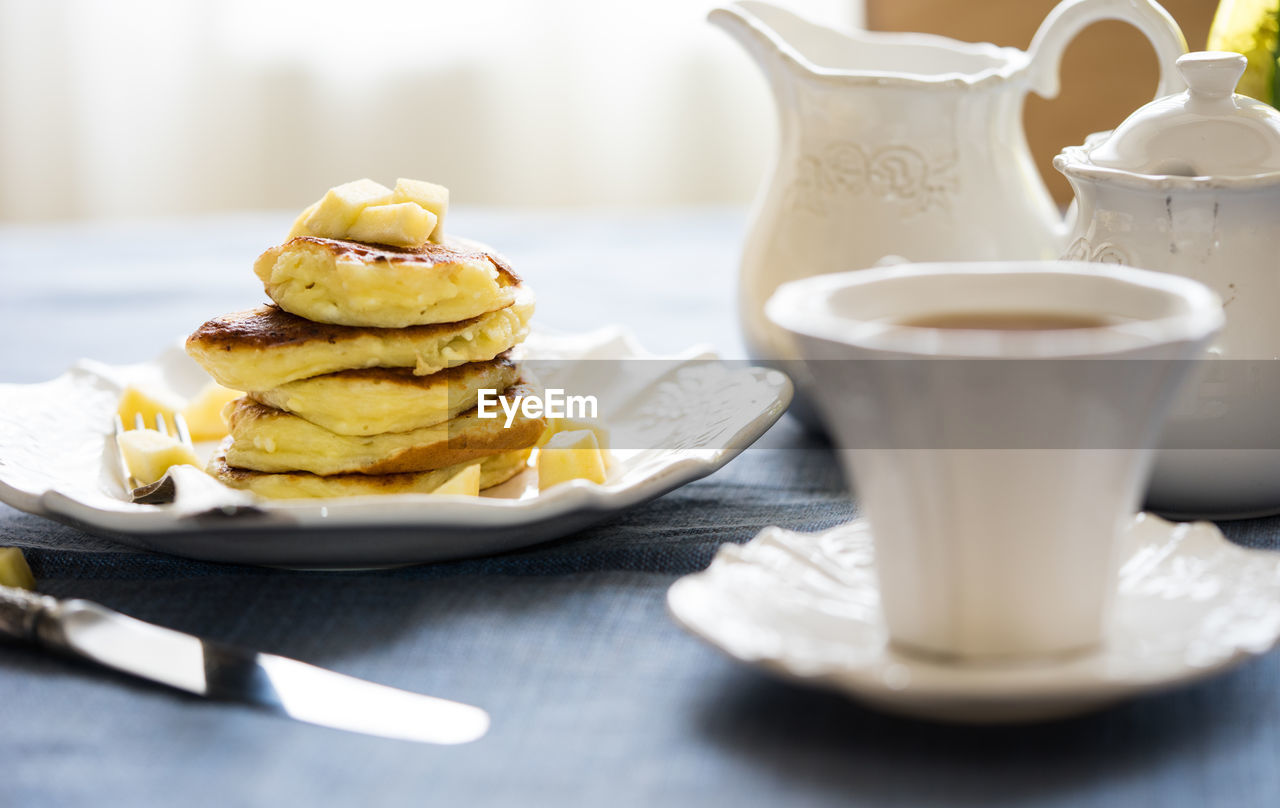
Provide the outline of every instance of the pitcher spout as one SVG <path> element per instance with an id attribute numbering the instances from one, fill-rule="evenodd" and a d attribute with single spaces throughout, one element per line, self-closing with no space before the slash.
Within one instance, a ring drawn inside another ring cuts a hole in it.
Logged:
<path id="1" fill-rule="evenodd" d="M 792 76 L 806 75 L 809 71 L 787 39 L 787 33 L 777 26 L 780 19 L 786 27 L 788 20 L 793 25 L 810 25 L 806 21 L 783 10 L 766 4 L 747 0 L 712 9 L 708 14 L 707 21 L 725 31 L 743 47 L 763 72 L 776 94 L 784 87 Z"/>

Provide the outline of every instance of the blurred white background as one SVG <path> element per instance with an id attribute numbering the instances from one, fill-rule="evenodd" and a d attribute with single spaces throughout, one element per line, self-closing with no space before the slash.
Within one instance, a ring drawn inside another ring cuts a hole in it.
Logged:
<path id="1" fill-rule="evenodd" d="M 763 78 L 734 42 L 703 20 L 712 3 L 687 0 L 362 0 L 291 2 L 276 0 L 0 0 L 0 220 L 136 217 L 237 209 L 300 208 L 334 184 L 366 175 L 385 183 L 406 175 L 450 185 L 455 203 L 530 206 L 630 206 L 743 202 L 751 197 L 769 158 L 774 136 L 771 104 Z M 845 26 L 860 21 L 860 0 L 786 0 L 788 6 L 818 21 Z"/>

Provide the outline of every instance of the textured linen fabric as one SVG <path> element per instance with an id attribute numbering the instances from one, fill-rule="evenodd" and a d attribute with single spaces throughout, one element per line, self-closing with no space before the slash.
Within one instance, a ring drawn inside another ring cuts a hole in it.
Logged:
<path id="1" fill-rule="evenodd" d="M 606 805 L 610 806 L 761 805 L 1267 806 L 1280 804 L 1280 660 L 1275 654 L 1200 685 L 1133 701 L 1090 716 L 1029 727 L 949 727 L 885 716 L 833 695 L 781 683 L 735 664 L 678 629 L 665 613 L 665 590 L 678 576 L 703 568 L 721 543 L 746 541 L 767 524 L 818 531 L 856 515 L 830 450 L 785 418 L 764 439 L 720 472 L 585 531 L 520 553 L 384 571 L 309 573 L 203 563 L 138 552 L 0 505 L 0 544 L 24 546 L 44 592 L 85 597 L 163 625 L 298 658 L 394 686 L 474 703 L 491 711 L 493 730 L 479 743 L 450 748 L 396 742 L 317 728 L 232 705 L 210 703 L 21 646 L 0 646 L 0 805 Z M 116 362 L 144 360 L 208 316 L 260 301 L 250 261 L 287 229 L 288 217 L 263 215 L 103 227 L 0 228 L 0 382 L 50 379 L 81 355 Z M 738 211 L 690 211 L 642 216 L 558 216 L 461 211 L 452 226 L 499 246 L 540 294 L 538 323 L 572 331 L 625 322 L 656 352 L 709 341 L 729 356 L 741 356 L 733 319 L 733 274 L 744 219 Z M 1250 546 L 1280 549 L 1280 519 L 1225 523 L 1229 536 Z"/>

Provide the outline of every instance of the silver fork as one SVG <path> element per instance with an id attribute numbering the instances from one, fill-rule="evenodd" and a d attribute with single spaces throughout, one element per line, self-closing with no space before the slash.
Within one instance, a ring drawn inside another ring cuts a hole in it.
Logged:
<path id="1" fill-rule="evenodd" d="M 115 414 L 113 438 L 120 475 L 132 502 L 143 504 L 168 504 L 174 501 L 176 494 L 176 488 L 168 472 L 161 479 L 146 485 L 140 485 L 138 480 L 131 474 L 119 440 L 126 430 L 119 413 Z M 174 430 L 179 441 L 189 448 L 194 448 L 186 421 L 181 413 L 174 413 Z M 162 413 L 156 413 L 154 429 L 164 435 L 170 435 L 168 423 Z M 142 413 L 135 413 L 134 429 L 147 429 Z"/>

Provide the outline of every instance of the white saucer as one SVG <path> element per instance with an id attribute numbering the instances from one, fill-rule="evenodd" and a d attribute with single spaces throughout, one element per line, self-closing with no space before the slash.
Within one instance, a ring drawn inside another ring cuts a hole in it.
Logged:
<path id="1" fill-rule="evenodd" d="M 1171 688 L 1217 674 L 1272 649 L 1280 638 L 1280 554 L 1234 546 L 1211 523 L 1172 523 L 1141 513 L 1124 536 L 1120 589 L 1108 641 L 1098 651 L 1070 657 L 1013 664 L 950 664 L 904 654 L 888 646 L 873 569 L 872 536 L 861 519 L 821 533 L 804 534 L 769 526 L 746 545 L 724 545 L 706 570 L 678 580 L 667 593 L 670 612 L 681 625 L 737 659 L 783 677 L 837 690 L 884 710 L 942 721 L 989 723 L 1041 720 L 1089 711 L 1138 694 Z"/>

